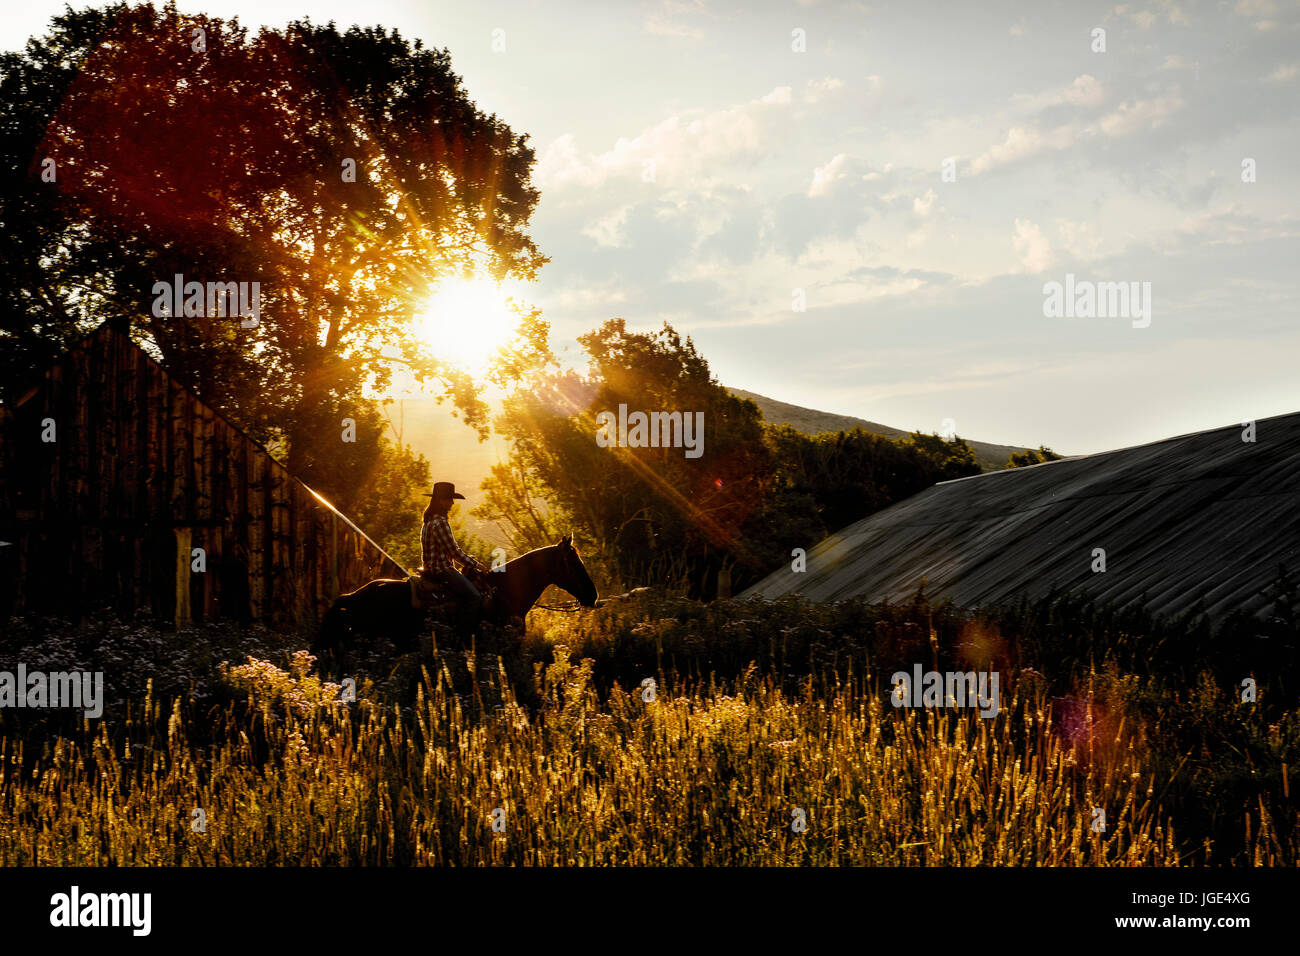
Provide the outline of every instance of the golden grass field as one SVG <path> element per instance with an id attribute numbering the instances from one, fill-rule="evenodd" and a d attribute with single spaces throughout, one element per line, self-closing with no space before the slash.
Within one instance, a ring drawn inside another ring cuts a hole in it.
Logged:
<path id="1" fill-rule="evenodd" d="M 887 665 L 871 666 L 871 654 L 826 654 L 839 620 L 820 621 L 811 639 L 786 629 L 782 647 L 754 632 L 799 609 L 674 604 L 653 598 L 581 618 L 535 611 L 529 640 L 511 656 L 445 651 L 400 659 L 384 680 L 360 679 L 355 702 L 339 702 L 339 686 L 313 674 L 307 653 L 223 667 L 224 704 L 145 694 L 115 721 L 87 722 L 61 736 L 0 735 L 0 863 L 7 865 L 643 865 L 1060 866 L 1293 865 L 1300 845 L 1286 762 L 1297 744 L 1300 712 L 1247 712 L 1207 671 L 1178 693 L 1156 678 L 1123 673 L 1112 660 L 1074 673 L 1071 696 L 1089 716 L 1082 732 L 1063 733 L 1048 675 L 1004 664 L 1001 712 L 987 720 L 968 710 L 909 710 L 889 705 Z M 1001 658 L 1007 639 L 991 625 L 949 616 L 917 636 L 914 607 L 877 617 L 869 646 L 875 655 L 943 660 L 947 630 Z M 656 677 L 654 701 L 647 701 L 636 674 Z M 1092 828 L 1094 806 L 1105 811 L 1105 831 Z M 1189 746 L 1186 733 L 1218 734 Z M 205 828 L 196 833 L 194 808 L 204 810 Z M 726 640 L 727 655 L 707 650 Z"/>

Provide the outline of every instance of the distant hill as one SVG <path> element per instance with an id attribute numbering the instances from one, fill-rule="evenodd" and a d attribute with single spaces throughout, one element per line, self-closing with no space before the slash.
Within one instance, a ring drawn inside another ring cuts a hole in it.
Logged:
<path id="1" fill-rule="evenodd" d="M 743 389 L 727 388 L 734 395 L 751 400 L 758 405 L 766 421 L 776 424 L 789 424 L 797 430 L 810 435 L 826 432 L 849 431 L 856 428 L 893 439 L 905 437 L 911 432 L 890 426 L 850 416 L 810 409 L 782 402 Z M 1013 452 L 1025 452 L 1025 447 L 1009 446 L 977 441 L 962 436 L 971 447 L 981 468 L 986 471 L 1000 470 L 1006 467 L 1008 459 Z"/>
<path id="2" fill-rule="evenodd" d="M 468 499 L 457 506 L 470 531 L 494 545 L 505 545 L 504 537 L 495 526 L 472 519 L 467 512 L 481 503 L 480 484 L 490 473 L 491 465 L 505 460 L 508 454 L 508 441 L 494 433 L 485 442 L 479 442 L 476 432 L 454 416 L 450 401 L 439 405 L 435 399 L 421 397 L 396 400 L 385 409 L 392 426 L 388 437 L 395 439 L 399 437 L 431 462 L 432 480 L 451 480 Z M 891 438 L 906 437 L 908 431 L 854 417 L 799 407 L 744 390 L 731 388 L 731 394 L 755 401 L 767 422 L 789 424 L 808 435 L 857 428 Z M 968 440 L 982 468 L 988 471 L 1003 469 L 1010 454 L 1023 448 Z M 493 415 L 500 413 L 499 407 L 493 407 Z"/>

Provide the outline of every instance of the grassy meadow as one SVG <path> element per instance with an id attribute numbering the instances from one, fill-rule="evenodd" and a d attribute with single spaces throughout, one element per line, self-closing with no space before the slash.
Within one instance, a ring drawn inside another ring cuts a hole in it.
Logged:
<path id="1" fill-rule="evenodd" d="M 1288 776 L 1300 756 L 1300 717 L 1285 651 L 1293 621 L 1237 622 L 1215 632 L 1196 620 L 1156 622 L 1058 602 L 967 612 L 917 599 L 908 605 L 700 602 L 649 592 L 581 614 L 534 611 L 527 638 L 493 634 L 471 650 L 432 646 L 398 659 L 375 647 L 342 664 L 357 700 L 340 701 L 340 683 L 320 678 L 298 638 L 212 627 L 170 634 L 139 624 L 102 621 L 64 630 L 51 646 L 46 623 L 22 622 L 9 634 L 0 667 L 104 669 L 109 704 L 99 722 L 57 711 L 0 710 L 0 863 L 7 865 L 957 865 L 1290 866 L 1300 861 L 1300 826 Z M 1001 676 L 1000 713 L 985 720 L 973 710 L 894 708 L 888 675 L 916 663 L 939 670 L 996 669 Z M 1259 701 L 1241 704 L 1238 678 L 1255 676 Z"/>

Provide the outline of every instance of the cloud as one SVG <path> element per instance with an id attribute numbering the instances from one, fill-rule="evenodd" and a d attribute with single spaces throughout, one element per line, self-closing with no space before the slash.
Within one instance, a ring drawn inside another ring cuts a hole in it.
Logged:
<path id="1" fill-rule="evenodd" d="M 1277 7 L 1274 0 L 1238 0 L 1233 10 L 1237 15 L 1249 17 L 1271 16 L 1277 12 Z"/>
<path id="2" fill-rule="evenodd" d="M 1047 127 L 1042 121 L 1049 112 L 1057 116 L 1071 107 L 1093 110 L 1101 106 L 1106 98 L 1106 90 L 1102 83 L 1090 74 L 1083 74 L 1076 77 L 1069 86 L 1037 95 L 1017 97 L 1019 112 L 1032 114 L 1021 122 L 1011 126 L 1002 142 L 991 147 L 971 161 L 967 172 L 975 175 L 1031 158 L 1041 153 L 1068 149 L 1089 132 L 1079 119 Z"/>
<path id="3" fill-rule="evenodd" d="M 1272 240 L 1293 241 L 1300 236 L 1300 221 L 1295 217 L 1286 215 L 1271 219 L 1262 218 L 1249 212 L 1238 203 L 1231 203 L 1226 206 L 1197 215 L 1185 217 L 1178 225 L 1178 231 L 1182 236 L 1194 239 L 1196 246 L 1250 243 L 1261 243 Z"/>
<path id="4" fill-rule="evenodd" d="M 604 310 L 608 305 L 626 303 L 628 299 L 626 292 L 616 280 L 610 280 L 602 284 L 590 283 L 579 286 L 567 286 L 549 294 L 547 304 L 555 310 Z"/>
<path id="5" fill-rule="evenodd" d="M 1152 10 L 1131 10 L 1125 5 L 1120 5 L 1113 8 L 1112 14 L 1116 16 L 1126 16 L 1143 30 L 1147 30 L 1156 23 L 1160 14 Z M 1156 5 L 1163 10 L 1166 20 L 1172 24 L 1188 25 L 1188 19 L 1174 0 L 1156 0 Z"/>
<path id="6" fill-rule="evenodd" d="M 1057 152 L 1071 148 L 1080 142 L 1097 137 L 1120 138 L 1160 126 L 1186 104 L 1177 92 L 1165 96 L 1124 102 L 1093 124 L 1085 125 L 1078 121 L 1068 122 L 1044 131 L 1031 123 L 1011 127 L 1003 141 L 991 147 L 971 161 L 967 171 L 973 175 L 979 175 L 999 167 L 1021 162 L 1047 152 Z M 1066 91 L 1060 93 L 1060 101 L 1082 106 L 1100 105 L 1104 97 L 1101 87 L 1091 76 L 1079 77 Z"/>
<path id="7" fill-rule="evenodd" d="M 1090 74 L 1082 74 L 1075 78 L 1069 86 L 1055 88 L 1031 95 L 1019 94 L 1013 98 L 1016 105 L 1016 115 L 1024 117 L 1026 122 L 1043 119 L 1043 114 L 1051 111 L 1059 115 L 1063 112 L 1055 108 L 1073 106 L 1092 110 L 1103 103 L 1106 93 L 1103 84 Z"/>
<path id="8" fill-rule="evenodd" d="M 923 196 L 915 198 L 913 202 L 913 211 L 918 215 L 922 217 L 928 217 L 934 208 L 937 196 L 933 189 L 928 189 Z"/>
<path id="9" fill-rule="evenodd" d="M 969 168 L 970 174 L 979 175 L 995 168 L 1024 160 L 1048 150 L 1060 150 L 1068 148 L 1076 142 L 1078 134 L 1070 125 L 1063 125 L 1045 134 L 1032 127 L 1012 127 L 1003 142 L 992 147 L 972 161 Z"/>
<path id="10" fill-rule="evenodd" d="M 845 153 L 839 153 L 823 166 L 813 169 L 812 182 L 806 194 L 811 198 L 829 195 L 833 190 L 836 183 L 847 177 L 850 158 Z"/>
<path id="11" fill-rule="evenodd" d="M 1081 261 L 1089 261 L 1099 258 L 1102 254 L 1102 240 L 1095 229 L 1095 225 L 1087 222 L 1074 222 L 1059 217 L 1056 221 L 1058 233 L 1060 234 L 1062 247 L 1074 258 Z"/>
<path id="12" fill-rule="evenodd" d="M 578 188 L 591 190 L 618 176 L 641 182 L 647 161 L 652 162 L 656 182 L 671 183 L 674 178 L 689 178 L 696 182 L 727 178 L 725 167 L 740 159 L 756 160 L 762 156 L 770 134 L 788 114 L 793 98 L 791 87 L 782 85 L 755 100 L 733 107 L 714 111 L 694 110 L 667 118 L 632 137 L 620 137 L 612 148 L 601 154 L 581 153 L 572 134 L 562 134 L 543 150 L 537 166 L 537 180 L 543 189 Z"/>
<path id="13" fill-rule="evenodd" d="M 1099 123 L 1100 132 L 1110 137 L 1123 137 L 1149 127 L 1158 127 L 1170 116 L 1185 105 L 1179 94 L 1175 93 L 1168 96 L 1152 99 L 1121 103 L 1118 109 L 1102 118 Z"/>
<path id="14" fill-rule="evenodd" d="M 1100 106 L 1105 97 L 1102 85 L 1097 79 L 1090 75 L 1085 74 L 1076 78 L 1070 86 L 1061 95 L 1061 100 L 1077 106 L 1090 107 Z"/>
<path id="15" fill-rule="evenodd" d="M 1234 8 L 1234 13 L 1242 17 L 1254 19 L 1253 25 L 1256 30 L 1263 31 L 1271 31 L 1277 24 L 1270 18 L 1277 13 L 1278 8 L 1274 0 L 1239 0 Z"/>
<path id="16" fill-rule="evenodd" d="M 834 77 L 827 77 L 821 80 L 811 80 L 807 83 L 803 99 L 807 103 L 817 103 L 827 98 L 844 87 L 843 81 Z"/>
<path id="17" fill-rule="evenodd" d="M 1017 218 L 1014 223 L 1015 233 L 1012 240 L 1014 248 L 1020 256 L 1021 264 L 1026 272 L 1039 273 L 1050 267 L 1054 260 L 1050 244 L 1038 226 L 1030 221 Z"/>
<path id="18" fill-rule="evenodd" d="M 682 22 L 682 18 L 709 13 L 702 0 L 661 0 L 646 14 L 643 24 L 644 31 L 652 35 L 696 39 L 702 39 L 704 35 L 700 29 Z"/>
<path id="19" fill-rule="evenodd" d="M 582 228 L 582 234 L 592 238 L 598 246 L 617 247 L 623 245 L 622 228 L 627 220 L 631 205 L 624 205 L 612 213 L 589 222 Z"/>
<path id="20" fill-rule="evenodd" d="M 537 179 L 543 186 L 555 188 L 573 185 L 584 187 L 595 187 L 605 180 L 603 171 L 590 164 L 579 154 L 573 134 L 567 132 L 551 142 L 542 152 L 537 164 Z"/>
<path id="21" fill-rule="evenodd" d="M 1165 9 L 1167 19 L 1171 23 L 1185 25 L 1189 25 L 1189 22 L 1179 6 L 1171 0 L 1157 0 L 1158 5 Z"/>

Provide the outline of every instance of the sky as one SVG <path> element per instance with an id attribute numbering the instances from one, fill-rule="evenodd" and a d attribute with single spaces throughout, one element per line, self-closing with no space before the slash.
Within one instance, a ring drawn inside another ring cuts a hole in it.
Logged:
<path id="1" fill-rule="evenodd" d="M 911 429 L 1085 454 L 1300 410 L 1300 201 L 1296 159 L 1300 152 L 1300 3 L 1265 0 L 1027 3 L 656 0 L 652 2 L 322 2 L 318 0 L 185 0 L 178 9 L 276 27 L 298 18 L 385 26 L 449 52 L 472 100 L 531 138 L 541 198 L 529 231 L 550 261 L 523 293 L 551 322 L 554 348 L 581 359 L 575 337 L 616 316 L 638 331 L 670 325 L 690 336 L 721 382 L 788 402 Z M 1134 282 L 1151 311 L 1117 315 L 1047 315 L 1047 287 Z M 45 28 L 63 3 L 30 0 L 0 13 L 0 48 L 14 49 Z"/>

